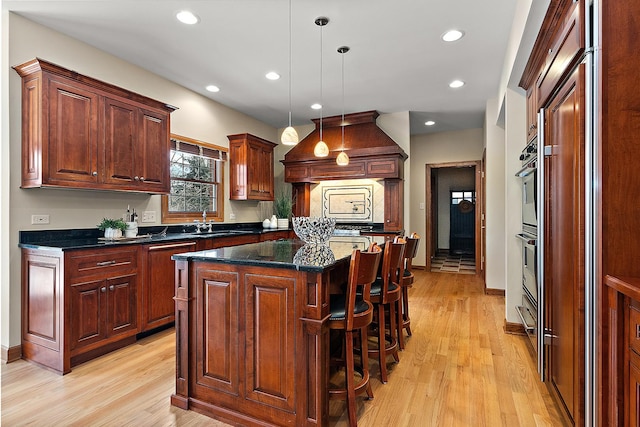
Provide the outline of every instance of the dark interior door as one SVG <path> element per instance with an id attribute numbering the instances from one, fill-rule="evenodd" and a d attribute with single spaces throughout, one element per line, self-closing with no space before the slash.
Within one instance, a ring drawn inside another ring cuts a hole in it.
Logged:
<path id="1" fill-rule="evenodd" d="M 471 200 L 465 199 L 456 203 L 450 203 L 450 253 L 458 255 L 473 255 L 475 251 L 475 203 Z M 473 192 L 471 189 L 465 192 Z"/>

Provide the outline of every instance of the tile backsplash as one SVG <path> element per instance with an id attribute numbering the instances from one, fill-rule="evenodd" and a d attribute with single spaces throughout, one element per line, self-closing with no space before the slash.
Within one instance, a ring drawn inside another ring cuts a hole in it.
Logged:
<path id="1" fill-rule="evenodd" d="M 372 180 L 348 180 L 343 181 L 325 181 L 312 188 L 311 195 L 311 216 L 335 217 L 338 222 L 382 222 L 384 217 L 384 187 L 380 182 Z"/>

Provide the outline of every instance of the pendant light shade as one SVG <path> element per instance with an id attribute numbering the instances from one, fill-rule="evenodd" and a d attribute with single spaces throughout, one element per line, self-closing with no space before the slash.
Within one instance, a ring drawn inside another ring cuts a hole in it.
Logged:
<path id="1" fill-rule="evenodd" d="M 320 116 L 319 141 L 316 144 L 314 148 L 314 157 L 327 157 L 329 153 L 329 149 L 327 145 L 323 140 L 323 124 L 322 120 L 323 116 L 322 112 L 324 107 L 322 104 L 322 69 L 323 71 L 322 62 L 322 29 L 329 21 L 329 19 L 325 17 L 320 17 L 315 20 L 315 24 L 320 27 L 320 105 L 321 103 Z"/>
<path id="2" fill-rule="evenodd" d="M 344 65 L 344 55 L 351 49 L 347 46 L 340 46 L 337 50 L 342 56 L 342 109 L 341 132 L 341 151 L 336 158 L 336 162 L 338 166 L 347 166 L 349 163 L 349 159 L 348 155 L 344 151 L 344 129 L 345 125 L 344 120 Z"/>
<path id="3" fill-rule="evenodd" d="M 322 140 L 321 140 L 316 143 L 316 144 L 314 148 L 314 156 L 317 157 L 327 157 L 329 153 L 329 149 L 326 143 Z"/>
<path id="4" fill-rule="evenodd" d="M 299 141 L 299 137 L 297 131 L 292 126 L 288 126 L 283 132 L 281 136 L 281 142 L 285 145 L 296 145 Z"/>
<path id="5" fill-rule="evenodd" d="M 292 126 L 291 117 L 292 113 L 291 98 L 292 74 L 292 35 L 291 0 L 289 0 L 289 86 L 288 90 L 289 110 L 289 115 L 288 126 L 283 132 L 281 136 L 281 142 L 285 145 L 296 145 L 299 141 L 299 137 L 297 131 Z"/>
<path id="6" fill-rule="evenodd" d="M 336 159 L 336 161 L 337 165 L 342 166 L 347 166 L 349 163 L 349 158 L 347 154 L 343 151 L 339 153 Z"/>

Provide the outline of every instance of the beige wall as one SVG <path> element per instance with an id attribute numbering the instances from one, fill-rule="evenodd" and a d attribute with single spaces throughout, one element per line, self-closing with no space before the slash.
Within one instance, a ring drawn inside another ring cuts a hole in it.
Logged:
<path id="1" fill-rule="evenodd" d="M 39 57 L 87 75 L 125 88 L 178 107 L 171 117 L 171 132 L 228 147 L 226 135 L 248 132 L 272 141 L 276 141 L 277 129 L 235 111 L 158 76 L 81 42 L 10 13 L 8 17 L 9 28 L 3 27 L 3 42 L 8 37 L 8 66 L 3 67 L 3 88 L 8 81 L 8 103 L 3 92 L 3 107 L 8 105 L 8 116 L 3 108 L 2 145 L 4 151 L 9 146 L 10 170 L 9 207 L 10 223 L 8 232 L 10 277 L 2 279 L 2 331 L 1 344 L 4 348 L 20 344 L 20 253 L 18 247 L 18 230 L 81 228 L 93 228 L 104 216 L 120 216 L 129 204 L 138 211 L 155 210 L 160 221 L 160 197 L 143 194 L 45 189 L 20 190 L 21 92 L 21 79 L 12 69 L 5 73 L 9 67 Z M 259 219 L 256 202 L 231 202 L 225 196 L 225 222 L 233 212 L 237 222 L 253 222 Z M 50 214 L 50 224 L 42 226 L 30 225 L 31 214 Z M 226 189 L 224 194 L 229 195 L 228 182 L 228 168 L 225 168 Z M 3 200 L 8 194 L 3 190 Z M 2 47 L 3 57 L 7 50 Z M 8 234 L 3 233 L 3 242 Z M 3 177 L 7 174 L 3 167 Z M 3 203 L 3 211 L 7 205 Z"/>
<path id="2" fill-rule="evenodd" d="M 486 148 L 485 181 L 486 192 L 485 197 L 486 202 L 485 211 L 486 240 L 485 263 L 485 283 L 488 288 L 497 289 L 505 289 L 506 282 L 505 275 L 506 269 L 505 232 L 505 129 L 496 125 L 498 114 L 498 101 L 494 99 L 487 102 L 485 124 L 485 142 Z"/>
<path id="3" fill-rule="evenodd" d="M 456 162 L 481 160 L 483 148 L 483 129 L 475 129 L 411 136 L 411 155 L 409 159 L 411 167 L 410 180 L 411 184 L 408 196 L 410 203 L 410 214 L 411 222 L 409 231 L 416 232 L 422 236 L 426 236 L 426 209 L 420 209 L 421 203 L 425 205 L 426 191 L 426 186 L 425 176 L 427 164 Z M 421 244 L 414 264 L 418 266 L 426 266 L 426 244 Z"/>

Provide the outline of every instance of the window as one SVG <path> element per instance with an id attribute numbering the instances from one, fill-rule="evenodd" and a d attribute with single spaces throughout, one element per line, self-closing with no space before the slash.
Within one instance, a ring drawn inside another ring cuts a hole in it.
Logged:
<path id="1" fill-rule="evenodd" d="M 207 220 L 224 221 L 224 202 L 223 198 L 224 180 L 224 162 L 227 156 L 227 149 L 203 142 L 172 134 L 171 139 L 170 164 L 171 186 L 170 194 L 162 197 L 162 223 L 176 223 L 191 222 L 196 219 L 202 219 L 203 210 L 207 212 Z"/>
<path id="2" fill-rule="evenodd" d="M 458 205 L 461 201 L 466 200 L 470 202 L 475 203 L 475 197 L 476 199 L 475 191 L 451 191 L 451 204 L 454 205 Z"/>

